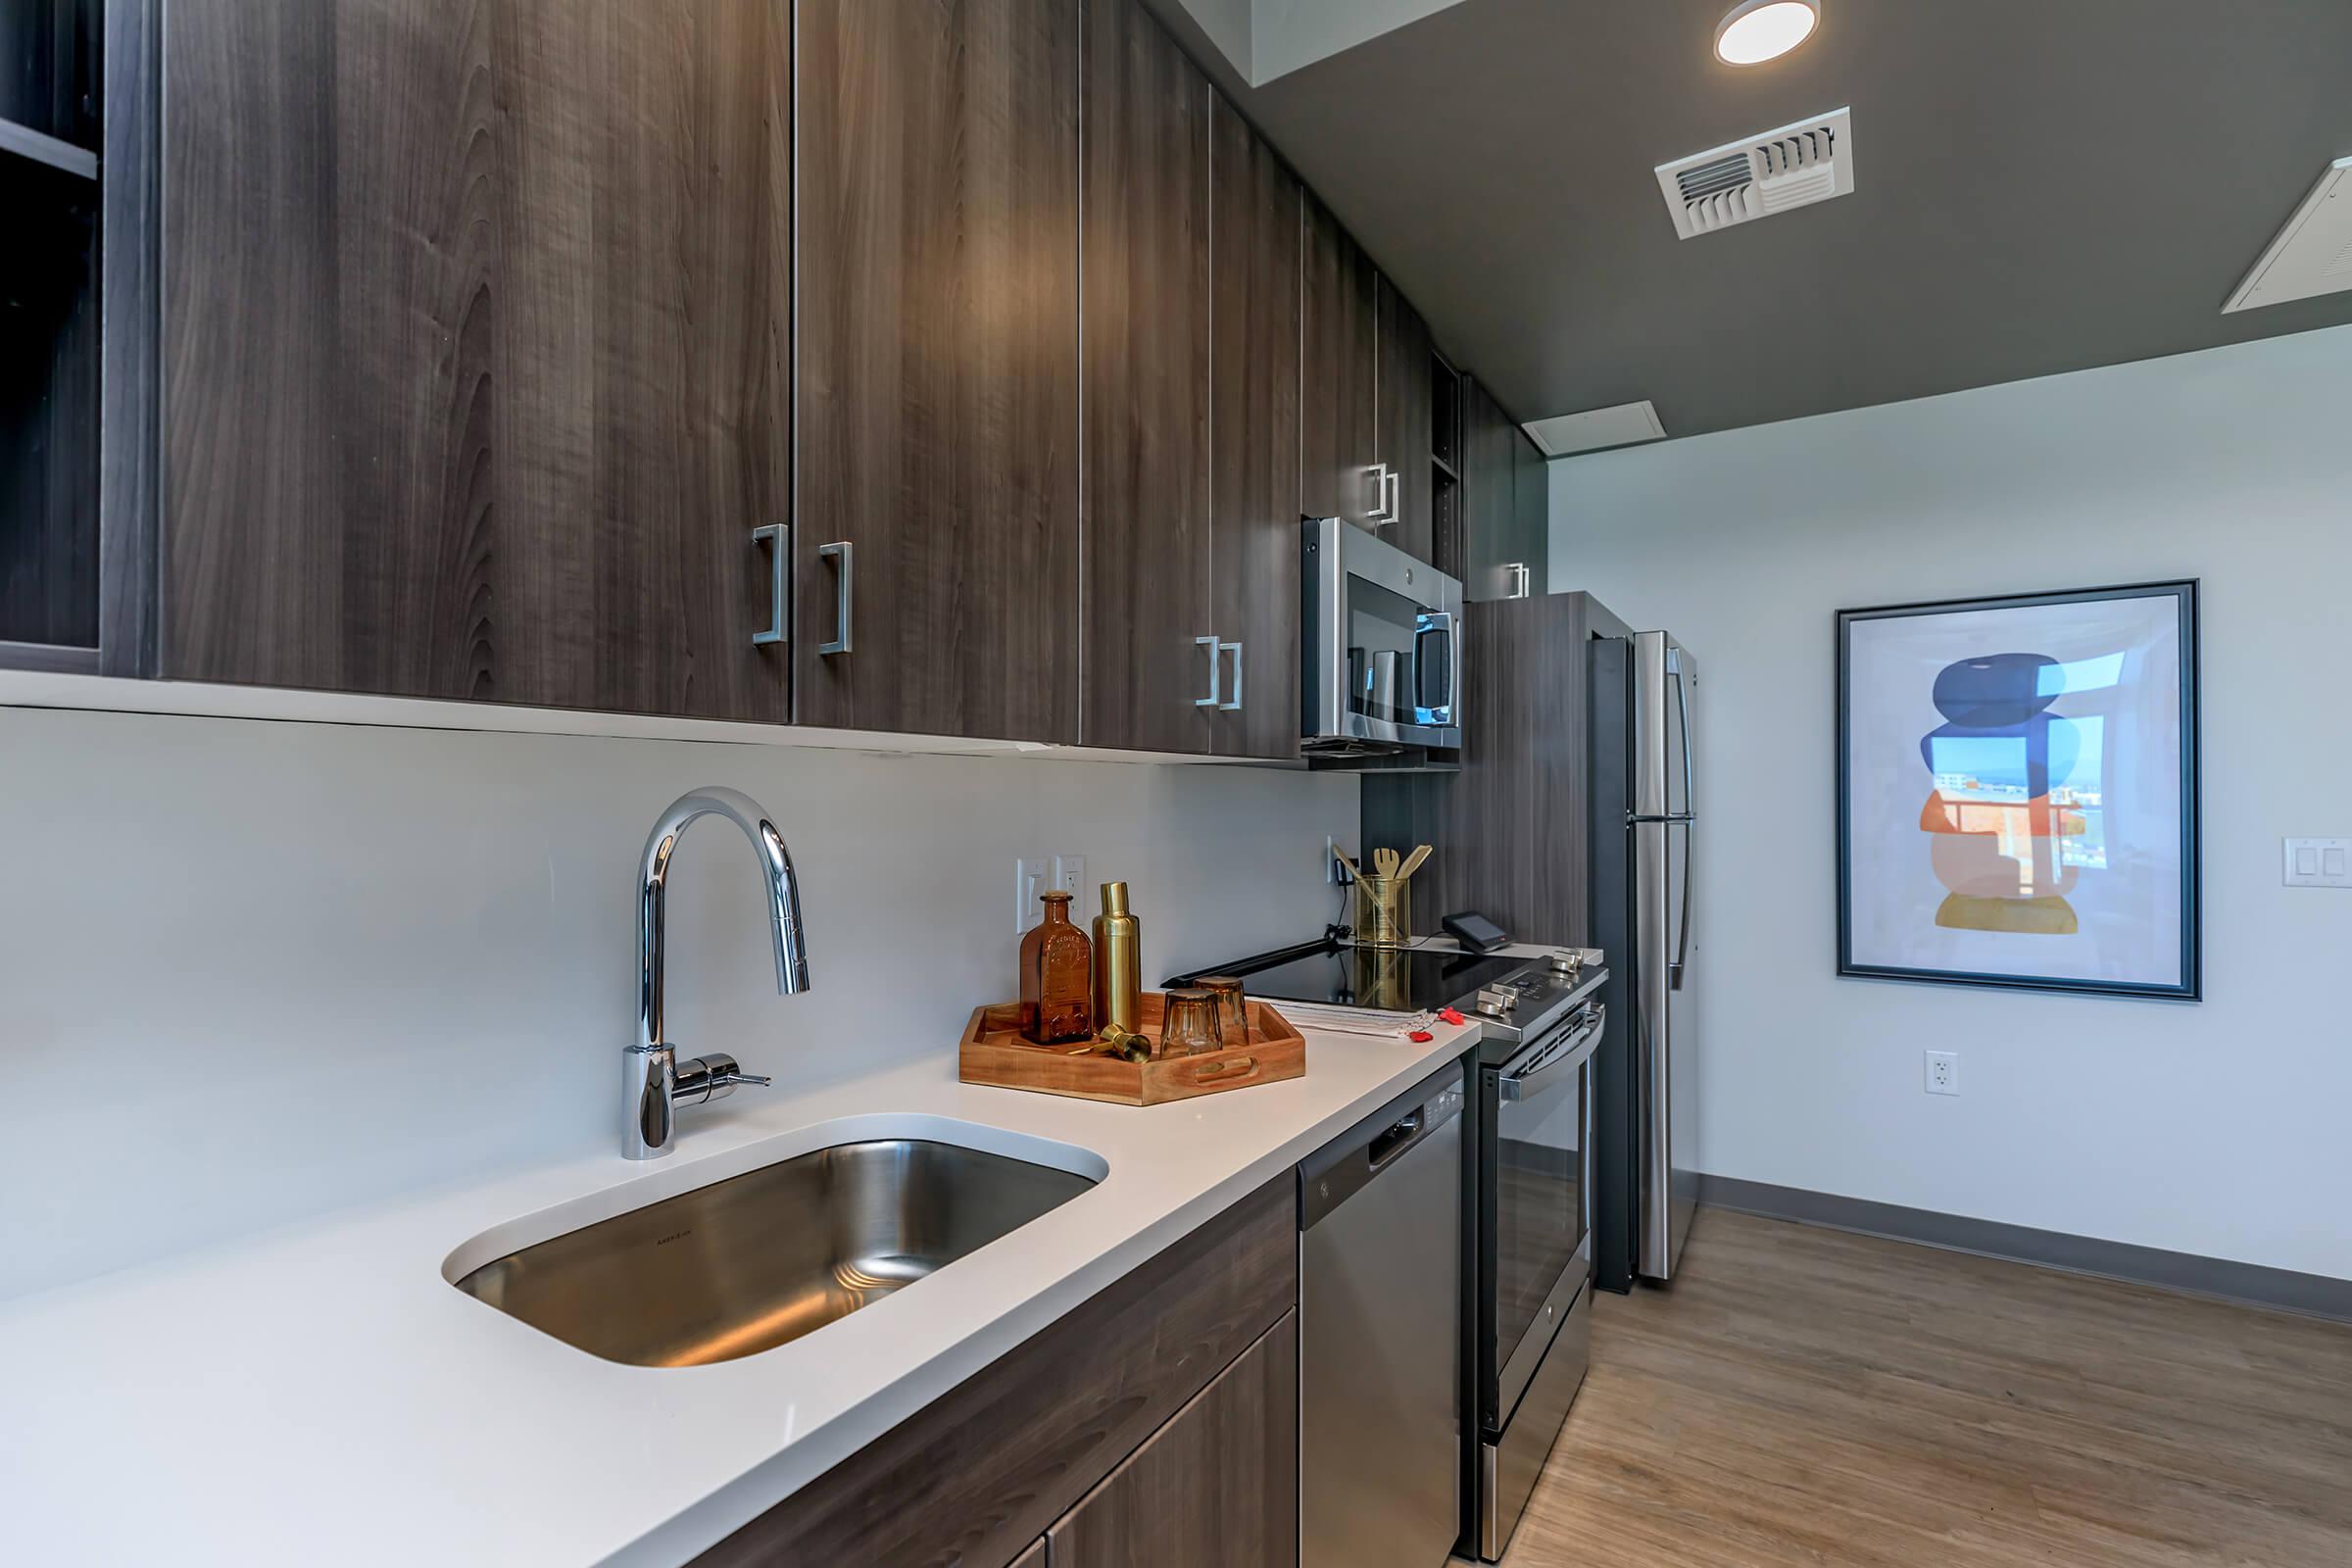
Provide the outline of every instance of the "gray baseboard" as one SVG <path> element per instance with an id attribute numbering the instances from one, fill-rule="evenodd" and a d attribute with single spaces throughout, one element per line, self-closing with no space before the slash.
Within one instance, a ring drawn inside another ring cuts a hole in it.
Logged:
<path id="1" fill-rule="evenodd" d="M 1704 1205 L 2159 1288 L 2304 1315 L 2352 1322 L 2352 1280 L 2291 1271 L 1727 1177 L 1700 1174 L 1697 1200 Z"/>

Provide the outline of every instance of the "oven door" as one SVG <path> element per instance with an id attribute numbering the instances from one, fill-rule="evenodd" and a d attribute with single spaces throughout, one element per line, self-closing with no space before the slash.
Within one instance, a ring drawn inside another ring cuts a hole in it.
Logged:
<path id="1" fill-rule="evenodd" d="M 1606 1008 L 1590 1003 L 1494 1073 L 1488 1112 L 1493 1122 L 1486 1152 L 1492 1256 L 1481 1261 L 1490 1272 L 1492 1376 L 1485 1381 L 1483 1421 L 1489 1433 L 1498 1432 L 1515 1408 L 1591 1272 L 1592 1058 L 1602 1037 Z"/>
<path id="2" fill-rule="evenodd" d="M 1454 748 L 1460 744 L 1461 669 L 1461 587 L 1456 580 L 1340 518 L 1305 523 L 1302 670 L 1306 683 L 1302 737 L 1309 751 L 1331 752 L 1414 746 Z"/>

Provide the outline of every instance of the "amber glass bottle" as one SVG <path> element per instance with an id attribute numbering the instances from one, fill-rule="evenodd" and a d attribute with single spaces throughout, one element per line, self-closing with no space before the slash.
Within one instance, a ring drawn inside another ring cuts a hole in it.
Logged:
<path id="1" fill-rule="evenodd" d="M 1087 935 L 1069 920 L 1070 893 L 1058 890 L 1044 893 L 1044 921 L 1025 935 L 1020 947 L 1020 1033 L 1033 1044 L 1050 1045 L 1091 1039 L 1095 1033 L 1092 1000 L 1092 946 Z"/>

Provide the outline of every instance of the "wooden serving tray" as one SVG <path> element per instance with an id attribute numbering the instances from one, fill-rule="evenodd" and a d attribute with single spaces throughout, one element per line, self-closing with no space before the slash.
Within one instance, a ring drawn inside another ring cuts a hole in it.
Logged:
<path id="1" fill-rule="evenodd" d="M 1271 1006 L 1252 999 L 1246 1004 L 1252 1037 L 1247 1045 L 1207 1054 L 1136 1062 L 1098 1054 L 1070 1055 L 1071 1046 L 1039 1047 L 1018 1034 L 1018 1004 L 1006 1003 L 974 1010 L 959 1043 L 959 1078 L 964 1082 L 1061 1095 L 1131 1105 L 1158 1104 L 1302 1076 L 1305 1070 L 1305 1041 L 1296 1028 Z M 1137 1031 L 1156 1041 L 1165 1012 L 1162 993 L 1142 992 Z"/>

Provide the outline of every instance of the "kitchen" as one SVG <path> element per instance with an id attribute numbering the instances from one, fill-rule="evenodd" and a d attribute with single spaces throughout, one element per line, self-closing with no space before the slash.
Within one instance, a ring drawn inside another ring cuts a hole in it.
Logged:
<path id="1" fill-rule="evenodd" d="M 1164 1563 L 1684 1561 L 2341 1561 L 2352 1255 L 2316 1199 L 2346 1176 L 2324 1118 L 2347 1084 L 2324 980 L 2347 930 L 2323 839 L 2343 744 L 2266 699 L 2262 669 L 2322 664 L 2332 634 L 2266 587 L 2344 561 L 2333 410 L 2352 392 L 2344 293 L 2225 314 L 2352 144 L 2325 70 L 2343 22 L 2287 5 L 2254 28 L 2168 5 L 2177 37 L 2129 37 L 2131 131 L 2193 89 L 2244 112 L 2230 157 L 2264 176 L 2164 224 L 2128 310 L 2026 282 L 1880 355 L 1866 335 L 1940 297 L 1897 175 L 1955 53 L 2080 129 L 2017 74 L 2105 37 L 2095 23 L 2004 5 L 1971 24 L 1886 21 L 1824 0 L 1785 58 L 1744 66 L 1726 0 L 1606 20 L 1529 0 L 1383 7 L 991 0 L 965 4 L 49 0 L 10 16 L 0 162 L 31 221 L 7 268 L 16 369 L 0 614 L 0 801 L 17 873 L 0 943 L 19 1054 L 87 1081 L 27 1105 L 0 1264 L 0 1494 L 27 1561 Z M 1883 607 L 2159 581 L 2201 586 L 2203 775 L 2188 771 L 2180 996 L 1921 984 L 1866 952 L 1868 798 L 1833 770 Z M 1102 959 L 1130 950 L 1148 1048 L 1182 983 L 1231 975 L 1260 1012 L 1197 1057 L 1019 1043 L 1023 965 L 1055 892 L 1087 943 L 1086 1023 L 1111 1021 Z M 1849 102 L 1829 200 L 1686 240 L 1660 199 L 1673 161 Z M 1588 27 L 1651 113 L 1588 184 L 1534 128 L 1598 123 L 1546 90 Z M 1865 240 L 1920 267 L 1738 336 L 1743 295 Z M 2064 234 L 2078 291 L 2140 229 Z M 1672 440 L 1643 444 L 1591 414 L 1651 395 Z M 543 1310 L 531 1250 L 571 1241 L 580 1274 Z M 2213 1053 L 2275 1041 L 2267 1095 Z M 1970 189 L 1973 213 L 2043 215 L 2024 194 Z M 1968 1069 L 1922 1094 L 1922 1047 Z M 1139 931 L 1096 930 L 1122 883 Z"/>

